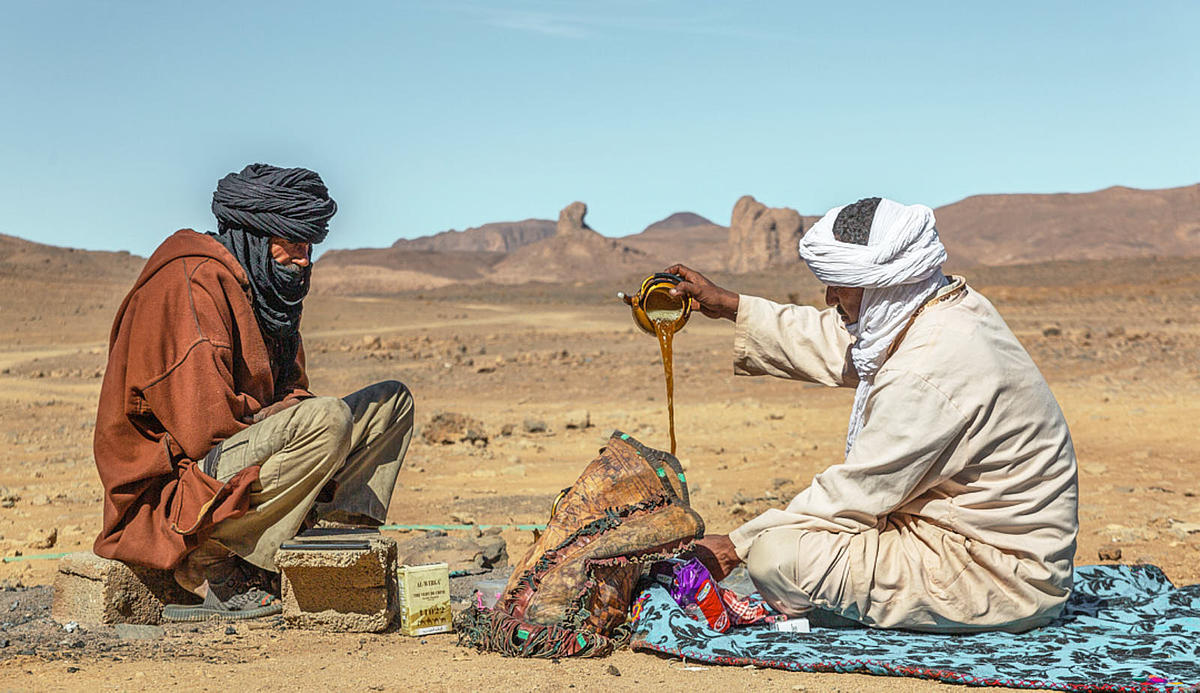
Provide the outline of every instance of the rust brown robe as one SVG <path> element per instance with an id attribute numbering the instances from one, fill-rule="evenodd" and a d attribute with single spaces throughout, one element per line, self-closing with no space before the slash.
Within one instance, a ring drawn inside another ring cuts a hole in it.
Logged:
<path id="1" fill-rule="evenodd" d="M 222 484 L 202 471 L 199 462 L 213 446 L 250 425 L 255 412 L 276 402 L 276 388 L 267 347 L 254 315 L 247 275 L 232 254 L 212 237 L 186 229 L 173 233 L 152 255 L 118 311 L 110 336 L 109 357 L 97 413 L 94 454 L 104 492 L 103 526 L 93 548 L 98 555 L 154 568 L 171 569 L 209 534 L 216 522 L 246 513 L 252 484 L 258 479 L 259 467 L 248 467 Z M 302 347 L 297 355 L 298 379 L 283 390 L 282 400 L 310 397 Z"/>

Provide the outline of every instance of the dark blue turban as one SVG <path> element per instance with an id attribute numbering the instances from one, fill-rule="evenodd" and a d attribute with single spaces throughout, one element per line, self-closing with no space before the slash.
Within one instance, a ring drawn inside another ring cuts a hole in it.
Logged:
<path id="1" fill-rule="evenodd" d="M 231 173 L 220 180 L 212 199 L 212 210 L 221 228 L 237 228 L 260 235 L 280 237 L 290 241 L 317 244 L 324 240 L 328 232 L 328 223 L 337 210 L 336 202 L 329 197 L 328 190 L 317 173 L 303 168 L 281 168 L 264 164 L 253 164 L 236 173 Z"/>

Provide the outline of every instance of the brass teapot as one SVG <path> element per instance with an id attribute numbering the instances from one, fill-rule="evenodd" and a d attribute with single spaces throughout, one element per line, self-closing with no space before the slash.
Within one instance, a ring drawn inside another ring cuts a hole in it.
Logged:
<path id="1" fill-rule="evenodd" d="M 673 322 L 675 332 L 681 331 L 691 315 L 691 298 L 672 296 L 669 292 L 672 288 L 684 281 L 680 276 L 668 273 L 656 273 L 645 279 L 642 283 L 638 293 L 632 296 L 627 296 L 635 323 L 646 333 L 655 335 L 654 322 Z"/>

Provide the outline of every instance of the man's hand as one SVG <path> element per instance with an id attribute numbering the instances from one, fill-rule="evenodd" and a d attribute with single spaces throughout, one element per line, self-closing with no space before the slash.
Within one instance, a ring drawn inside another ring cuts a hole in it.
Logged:
<path id="1" fill-rule="evenodd" d="M 724 580 L 742 561 L 737 555 L 733 544 L 727 535 L 706 535 L 696 542 L 691 554 L 701 562 L 708 570 L 715 581 Z"/>
<path id="2" fill-rule="evenodd" d="M 716 285 L 699 273 L 681 264 L 675 264 L 665 271 L 682 277 L 684 281 L 669 291 L 671 295 L 691 298 L 701 313 L 711 318 L 721 318 L 736 320 L 739 303 L 739 295 Z"/>
<path id="3" fill-rule="evenodd" d="M 254 414 L 250 423 L 258 423 L 271 415 L 285 410 L 300 403 L 303 399 L 294 398 L 286 399 L 263 408 Z"/>

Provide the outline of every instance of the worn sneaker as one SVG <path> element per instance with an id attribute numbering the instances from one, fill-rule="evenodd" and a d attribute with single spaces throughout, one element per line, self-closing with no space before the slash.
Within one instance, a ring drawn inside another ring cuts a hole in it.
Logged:
<path id="1" fill-rule="evenodd" d="M 222 600 L 218 597 L 213 589 L 209 590 L 202 604 L 196 605 L 164 605 L 163 620 L 173 622 L 188 622 L 214 620 L 227 621 L 260 618 L 282 612 L 282 603 L 278 598 L 256 587 L 253 587 Z"/>
<path id="2" fill-rule="evenodd" d="M 168 621 L 239 620 L 257 618 L 282 612 L 282 603 L 279 597 L 279 574 L 252 565 L 239 558 L 221 565 L 221 570 L 210 574 L 203 603 L 196 605 L 164 605 L 163 618 Z"/>

